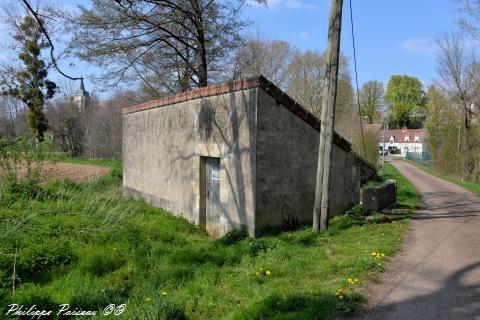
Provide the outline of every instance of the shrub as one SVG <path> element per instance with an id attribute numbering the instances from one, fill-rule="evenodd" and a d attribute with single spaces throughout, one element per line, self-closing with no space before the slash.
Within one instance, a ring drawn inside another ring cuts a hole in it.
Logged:
<path id="1" fill-rule="evenodd" d="M 274 248 L 275 246 L 267 242 L 266 240 L 262 239 L 256 239 L 252 241 L 250 245 L 249 252 L 250 257 L 254 258 L 258 256 L 261 253 L 265 253 L 270 250 Z"/>
<path id="2" fill-rule="evenodd" d="M 51 145 L 49 141 L 45 141 L 37 144 L 24 138 L 2 138 L 0 141 L 0 201 L 9 203 L 26 198 L 34 198 L 38 196 L 41 189 L 39 185 L 43 166 L 45 159 L 49 156 L 51 149 Z"/>
<path id="3" fill-rule="evenodd" d="M 248 235 L 245 231 L 241 230 L 232 230 L 220 238 L 216 240 L 216 244 L 217 243 L 221 245 L 231 245 L 236 243 L 248 237 Z"/>
<path id="4" fill-rule="evenodd" d="M 32 281 L 33 282 L 41 282 L 49 279 L 51 270 L 56 267 L 69 264 L 76 258 L 70 245 L 68 242 L 62 242 L 49 239 L 45 239 L 34 244 L 30 243 L 24 248 L 19 248 L 17 259 L 17 272 L 18 276 L 22 282 Z"/>

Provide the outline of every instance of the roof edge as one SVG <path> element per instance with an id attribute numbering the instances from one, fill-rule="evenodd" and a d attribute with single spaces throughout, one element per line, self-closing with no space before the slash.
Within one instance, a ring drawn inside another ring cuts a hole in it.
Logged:
<path id="1" fill-rule="evenodd" d="M 181 93 L 171 95 L 147 102 L 123 108 L 121 113 L 124 115 L 187 101 L 195 99 L 209 97 L 217 95 L 259 87 L 290 111 L 308 124 L 317 131 L 320 132 L 320 121 L 317 117 L 307 110 L 287 94 L 280 89 L 274 84 L 262 75 L 259 76 L 236 80 L 221 84 L 209 86 Z M 352 152 L 352 148 L 350 142 L 334 131 L 333 141 L 337 146 L 347 152 Z M 356 157 L 369 166 L 374 168 L 370 163 L 354 152 Z"/>
<path id="2" fill-rule="evenodd" d="M 184 102 L 191 100 L 213 96 L 221 94 L 255 88 L 259 86 L 259 80 L 262 76 L 236 80 L 221 84 L 209 86 L 176 94 L 166 96 L 161 98 L 127 107 L 122 109 L 122 114 L 124 115 L 160 107 L 173 104 Z"/>

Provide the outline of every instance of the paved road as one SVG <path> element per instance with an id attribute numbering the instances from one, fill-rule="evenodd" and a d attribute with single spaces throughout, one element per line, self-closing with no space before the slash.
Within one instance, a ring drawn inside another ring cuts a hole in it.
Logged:
<path id="1" fill-rule="evenodd" d="M 404 176 L 410 180 L 422 196 L 422 204 L 417 216 L 413 220 L 409 231 L 406 236 L 404 250 L 391 261 L 386 272 L 379 283 L 372 285 L 369 289 L 369 308 L 356 314 L 354 319 L 410 320 L 447 319 L 451 320 L 468 319 L 480 319 L 480 198 L 462 188 L 433 176 L 405 162 L 392 160 L 391 162 Z"/>

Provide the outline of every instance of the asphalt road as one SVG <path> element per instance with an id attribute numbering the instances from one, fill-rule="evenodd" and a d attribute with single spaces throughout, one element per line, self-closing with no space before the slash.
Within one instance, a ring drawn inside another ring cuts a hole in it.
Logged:
<path id="1" fill-rule="evenodd" d="M 380 281 L 367 288 L 368 306 L 354 315 L 353 319 L 411 320 L 446 319 L 452 320 L 467 319 L 480 319 L 480 198 L 472 193 L 458 186 L 433 176 L 405 162 L 392 160 L 391 162 L 404 176 L 410 180 L 422 196 L 422 204 L 405 238 L 404 250 L 392 259 L 388 265 L 386 273 L 382 275 Z"/>

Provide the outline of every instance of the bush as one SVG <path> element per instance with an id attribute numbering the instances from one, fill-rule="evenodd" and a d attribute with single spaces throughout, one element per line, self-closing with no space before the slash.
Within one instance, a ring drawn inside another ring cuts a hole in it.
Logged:
<path id="1" fill-rule="evenodd" d="M 50 272 L 53 268 L 71 263 L 76 257 L 69 243 L 65 242 L 56 241 L 49 239 L 43 239 L 36 244 L 29 243 L 27 247 L 19 249 L 17 259 L 17 272 L 18 276 L 22 282 L 30 281 L 33 282 L 41 282 L 50 279 Z"/>
<path id="2" fill-rule="evenodd" d="M 40 185 L 41 174 L 44 162 L 51 152 L 51 145 L 49 141 L 45 141 L 37 144 L 24 138 L 0 138 L 0 201 L 8 204 L 18 199 L 30 198 L 34 198 L 38 196 L 41 190 Z"/>
<path id="3" fill-rule="evenodd" d="M 220 238 L 216 240 L 216 244 L 217 243 L 221 245 L 231 245 L 236 243 L 248 237 L 248 235 L 245 231 L 241 230 L 232 230 Z"/>

